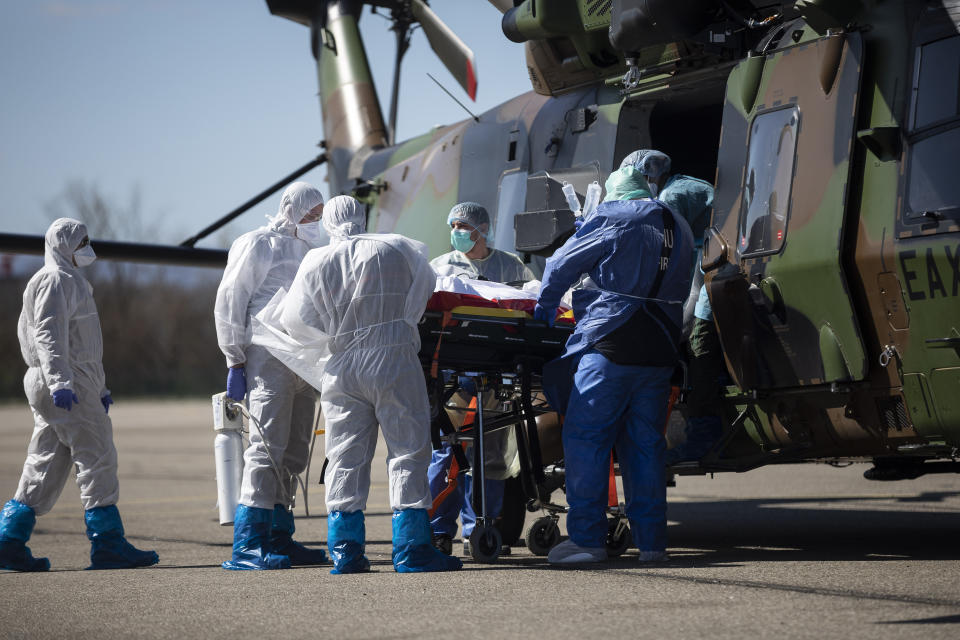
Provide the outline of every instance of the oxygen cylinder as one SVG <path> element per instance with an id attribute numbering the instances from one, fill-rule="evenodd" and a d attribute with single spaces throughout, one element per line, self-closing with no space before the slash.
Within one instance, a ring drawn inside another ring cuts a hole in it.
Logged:
<path id="1" fill-rule="evenodd" d="M 575 216 L 580 216 L 580 203 L 575 189 L 573 185 L 565 182 L 562 186 L 562 191 L 567 199 L 568 206 Z"/>
<path id="2" fill-rule="evenodd" d="M 240 412 L 229 407 L 225 392 L 212 396 L 213 403 L 215 439 L 214 444 L 215 463 L 218 494 L 219 520 L 222 526 L 231 526 L 234 521 L 234 515 L 240 496 L 243 466 L 242 419 Z"/>
<path id="3" fill-rule="evenodd" d="M 587 187 L 582 215 L 585 220 L 592 214 L 599 204 L 602 191 L 602 188 L 598 182 L 595 181 Z"/>

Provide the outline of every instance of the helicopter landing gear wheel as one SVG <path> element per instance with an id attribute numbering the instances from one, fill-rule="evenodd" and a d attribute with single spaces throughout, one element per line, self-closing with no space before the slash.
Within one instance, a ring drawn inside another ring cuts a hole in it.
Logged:
<path id="1" fill-rule="evenodd" d="M 559 543 L 560 539 L 560 533 L 556 518 L 549 516 L 538 518 L 531 526 L 526 536 L 526 547 L 534 554 L 540 556 L 546 556 L 552 547 Z"/>
<path id="2" fill-rule="evenodd" d="M 502 546 L 502 541 L 500 532 L 493 525 L 486 525 L 482 527 L 477 525 L 474 529 L 469 538 L 470 546 L 470 555 L 475 561 L 483 563 L 494 563 L 499 557 Z"/>
<path id="3" fill-rule="evenodd" d="M 616 557 L 621 555 L 628 549 L 632 542 L 632 535 L 629 526 L 625 517 L 613 517 L 608 519 L 608 527 L 605 545 L 609 557 Z"/>

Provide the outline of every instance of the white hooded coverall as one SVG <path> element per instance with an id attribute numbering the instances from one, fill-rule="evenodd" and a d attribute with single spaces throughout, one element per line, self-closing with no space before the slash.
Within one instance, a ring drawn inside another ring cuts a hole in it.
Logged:
<path id="1" fill-rule="evenodd" d="M 426 474 L 431 452 L 428 399 L 423 371 L 417 356 L 420 344 L 417 324 L 434 289 L 436 277 L 427 260 L 427 246 L 396 234 L 365 234 L 365 215 L 361 205 L 349 196 L 337 196 L 326 203 L 321 222 L 331 238 L 329 246 L 311 251 L 303 261 L 289 292 L 280 304 L 271 330 L 281 330 L 295 342 L 315 349 L 325 344 L 329 356 L 318 361 L 303 375 L 321 390 L 321 403 L 326 423 L 326 506 L 329 511 L 351 512 L 365 509 L 370 483 L 370 467 L 377 441 L 379 424 L 388 448 L 389 499 L 392 509 L 428 508 L 432 502 Z"/>
<path id="2" fill-rule="evenodd" d="M 304 182 L 295 182 L 286 189 L 282 197 L 279 212 L 268 225 L 242 235 L 232 244 L 223 277 L 218 289 L 214 311 L 219 346 L 225 355 L 228 367 L 245 362 L 249 410 L 263 432 L 263 439 L 255 426 L 250 428 L 250 444 L 245 452 L 240 504 L 272 510 L 277 503 L 290 507 L 296 486 L 294 477 L 306 468 L 316 403 L 314 390 L 262 347 L 251 343 L 251 317 L 263 308 L 278 291 L 289 287 L 303 258 L 312 246 L 295 236 L 296 224 L 323 200 L 319 190 Z M 271 453 L 281 469 L 282 485 L 278 480 L 270 460 Z"/>
<path id="3" fill-rule="evenodd" d="M 38 516 L 47 513 L 56 502 L 74 464 L 84 510 L 116 504 L 119 496 L 117 473 L 117 455 L 112 438 L 112 423 L 100 399 L 108 394 L 102 365 L 103 345 L 101 328 L 91 285 L 74 265 L 72 256 L 87 233 L 86 226 L 74 219 L 62 218 L 53 222 L 46 233 L 44 265 L 28 282 L 23 295 L 23 305 L 18 324 L 18 336 L 23 357 L 28 367 L 24 380 L 24 389 L 34 418 L 35 426 L 20 480 L 14 499 L 34 509 Z M 54 406 L 52 393 L 62 389 L 71 389 L 80 401 L 68 411 Z"/>

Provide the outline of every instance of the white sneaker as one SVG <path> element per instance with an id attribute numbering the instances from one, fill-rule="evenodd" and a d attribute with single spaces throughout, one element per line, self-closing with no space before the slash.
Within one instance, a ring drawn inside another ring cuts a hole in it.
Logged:
<path id="1" fill-rule="evenodd" d="M 669 556 L 666 551 L 646 551 L 640 550 L 638 560 L 640 564 L 656 563 L 660 563 L 669 561 Z"/>
<path id="2" fill-rule="evenodd" d="M 569 539 L 555 546 L 549 551 L 547 561 L 553 564 L 578 564 L 602 562 L 608 559 L 607 551 L 605 547 L 593 548 L 579 546 Z"/>

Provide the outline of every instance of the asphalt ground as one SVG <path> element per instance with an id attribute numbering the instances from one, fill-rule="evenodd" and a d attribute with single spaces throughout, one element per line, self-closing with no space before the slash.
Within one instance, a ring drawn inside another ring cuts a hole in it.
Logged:
<path id="1" fill-rule="evenodd" d="M 218 566 L 230 555 L 232 528 L 218 526 L 209 401 L 139 402 L 120 398 L 111 410 L 119 456 L 121 488 L 120 508 L 129 540 L 140 548 L 157 549 L 161 560 L 157 567 L 120 571 L 84 571 L 89 552 L 76 485 L 69 482 L 54 510 L 39 519 L 30 545 L 35 555 L 50 557 L 52 571 L 44 574 L 0 573 L 0 638 L 258 638 L 522 637 L 576 638 L 615 634 L 623 637 L 960 638 L 960 482 L 956 475 L 936 475 L 892 484 L 863 480 L 864 466 L 791 465 L 709 477 L 681 477 L 669 494 L 671 563 L 640 568 L 633 550 L 606 564 L 577 569 L 557 569 L 520 547 L 494 565 L 481 565 L 467 559 L 461 573 L 396 575 L 390 561 L 390 521 L 382 445 L 378 451 L 367 517 L 369 574 L 333 577 L 326 566 L 270 572 L 228 572 Z M 26 403 L 0 406 L 0 501 L 12 498 L 33 425 Z M 311 480 L 311 515 L 306 517 L 301 496 L 296 512 L 297 539 L 309 545 L 322 545 L 326 536 L 322 489 Z M 323 459 L 322 444 L 314 454 L 314 479 Z"/>

